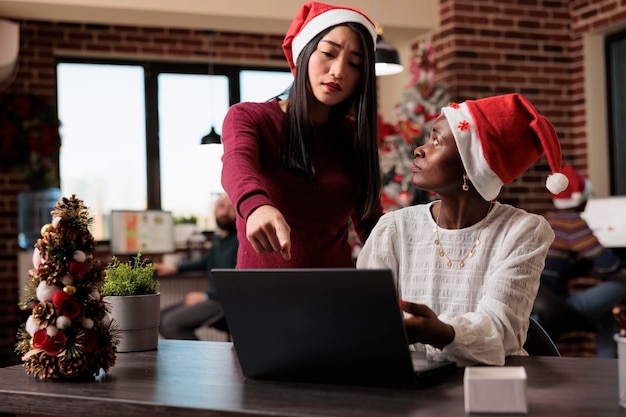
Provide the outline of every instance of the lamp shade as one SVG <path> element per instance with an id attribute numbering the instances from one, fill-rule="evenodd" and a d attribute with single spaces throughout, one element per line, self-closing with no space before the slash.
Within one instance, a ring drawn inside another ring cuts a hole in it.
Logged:
<path id="1" fill-rule="evenodd" d="M 393 47 L 384 41 L 382 35 L 379 34 L 377 37 L 375 57 L 376 57 L 375 70 L 377 76 L 391 75 L 399 73 L 403 71 L 398 51 Z"/>
<path id="2" fill-rule="evenodd" d="M 216 132 L 214 127 L 212 127 L 210 133 L 202 137 L 201 141 L 201 145 L 220 144 L 221 144 L 221 136 Z"/>

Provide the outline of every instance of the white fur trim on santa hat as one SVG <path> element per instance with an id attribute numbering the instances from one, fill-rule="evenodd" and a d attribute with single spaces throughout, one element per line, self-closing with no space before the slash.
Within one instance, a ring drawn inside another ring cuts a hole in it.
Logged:
<path id="1" fill-rule="evenodd" d="M 338 8 L 326 11 L 315 17 L 308 22 L 294 38 L 292 44 L 292 52 L 294 65 L 296 63 L 299 55 L 303 49 L 314 37 L 327 28 L 343 23 L 350 22 L 354 22 L 359 23 L 366 27 L 372 36 L 375 45 L 377 37 L 376 29 L 372 22 L 360 13 L 352 10 Z"/>
<path id="2" fill-rule="evenodd" d="M 465 103 L 460 103 L 457 109 L 449 106 L 442 108 L 441 112 L 446 118 L 449 124 L 454 137 L 466 172 L 473 185 L 479 193 L 486 201 L 490 201 L 496 198 L 500 191 L 503 184 L 501 180 L 491 169 L 484 156 L 482 146 L 475 129 L 475 123 Z M 464 121 L 468 121 L 469 127 L 465 130 L 459 129 L 459 124 Z"/>

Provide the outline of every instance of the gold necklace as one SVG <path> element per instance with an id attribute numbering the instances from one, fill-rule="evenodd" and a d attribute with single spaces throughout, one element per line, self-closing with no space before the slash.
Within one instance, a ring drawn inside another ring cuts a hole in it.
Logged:
<path id="1" fill-rule="evenodd" d="M 485 216 L 481 222 L 480 227 L 470 249 L 462 258 L 456 259 L 450 258 L 445 251 L 441 244 L 438 231 L 439 227 L 438 226 L 439 217 L 442 210 L 442 206 L 441 206 L 436 218 L 435 223 L 436 223 L 434 231 L 436 238 L 434 241 L 434 243 L 439 249 L 438 255 L 447 259 L 447 266 L 452 267 L 453 263 L 457 262 L 462 269 L 465 264 L 465 260 L 469 258 L 473 257 L 474 250 L 480 243 L 480 236 L 485 224 L 485 222 L 490 213 L 493 206 L 493 202 L 490 202 L 489 207 Z"/>

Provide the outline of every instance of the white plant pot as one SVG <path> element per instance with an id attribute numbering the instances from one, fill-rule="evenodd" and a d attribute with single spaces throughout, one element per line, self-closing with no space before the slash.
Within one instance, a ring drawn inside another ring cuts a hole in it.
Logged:
<path id="1" fill-rule="evenodd" d="M 159 335 L 160 313 L 160 293 L 155 294 L 135 296 L 105 296 L 104 301 L 109 305 L 110 313 L 113 323 L 121 332 L 120 342 L 117 347 L 117 352 L 128 352 L 152 350 L 157 348 Z"/>

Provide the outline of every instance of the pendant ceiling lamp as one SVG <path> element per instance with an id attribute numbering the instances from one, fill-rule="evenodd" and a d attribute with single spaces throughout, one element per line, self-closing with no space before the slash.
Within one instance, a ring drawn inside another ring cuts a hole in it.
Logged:
<path id="1" fill-rule="evenodd" d="M 398 51 L 392 46 L 385 42 L 382 35 L 382 27 L 378 24 L 376 25 L 377 35 L 375 58 L 376 56 L 375 67 L 376 76 L 381 76 L 397 74 L 403 71 Z"/>
<path id="2" fill-rule="evenodd" d="M 215 131 L 215 127 L 212 125 L 210 132 L 206 135 L 201 138 L 201 145 L 221 144 L 221 136 Z M 216 36 L 217 32 L 213 31 L 208 31 L 209 39 L 209 55 L 213 46 L 213 38 Z M 214 71 L 213 70 L 214 66 L 212 58 L 209 58 L 208 71 L 208 75 L 212 76 Z M 212 81 L 209 76 L 209 86 L 212 91 Z M 212 93 L 208 95 L 212 97 Z"/>
<path id="3" fill-rule="evenodd" d="M 220 144 L 221 144 L 221 136 L 216 132 L 214 127 L 211 127 L 211 132 L 201 138 L 201 145 Z"/>

